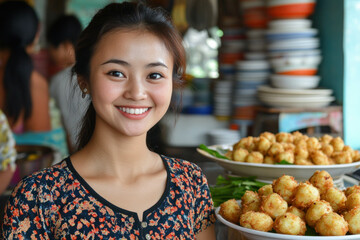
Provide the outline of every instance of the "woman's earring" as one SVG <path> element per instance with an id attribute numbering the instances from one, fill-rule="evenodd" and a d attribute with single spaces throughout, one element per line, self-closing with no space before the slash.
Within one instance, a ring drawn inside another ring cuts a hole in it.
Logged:
<path id="1" fill-rule="evenodd" d="M 85 87 L 82 91 L 82 98 L 84 99 L 85 98 L 88 91 L 87 87 L 86 89 Z"/>

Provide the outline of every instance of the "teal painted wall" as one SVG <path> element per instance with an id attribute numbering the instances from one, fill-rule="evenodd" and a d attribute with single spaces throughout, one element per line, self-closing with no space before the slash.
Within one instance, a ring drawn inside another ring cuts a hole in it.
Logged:
<path id="1" fill-rule="evenodd" d="M 360 0 L 344 0 L 344 35 L 344 79 L 343 83 L 344 87 L 344 103 L 343 107 L 344 117 L 344 137 L 345 143 L 356 149 L 360 149 L 360 107 L 359 109 L 360 101 Z"/>
<path id="2" fill-rule="evenodd" d="M 344 60 L 343 53 L 343 30 L 344 8 L 344 0 L 317 0 L 315 11 L 312 17 L 313 23 L 313 27 L 319 29 L 320 47 L 322 54 L 322 63 L 320 64 L 318 73 L 321 77 L 320 86 L 322 87 L 329 88 L 334 90 L 334 95 L 336 98 L 337 103 L 342 104 L 343 100 L 343 84 L 344 68 L 343 64 Z"/>

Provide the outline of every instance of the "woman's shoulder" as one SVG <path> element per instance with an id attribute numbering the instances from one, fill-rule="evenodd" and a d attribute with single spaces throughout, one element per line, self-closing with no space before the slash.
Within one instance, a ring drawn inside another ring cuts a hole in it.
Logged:
<path id="1" fill-rule="evenodd" d="M 177 175 L 182 174 L 180 175 L 185 175 L 191 177 L 197 176 L 202 178 L 203 174 L 201 168 L 196 164 L 187 160 L 181 159 L 182 158 L 170 157 L 162 155 L 163 159 L 167 162 L 169 169 L 169 170 Z"/>
<path id="2" fill-rule="evenodd" d="M 59 163 L 47 168 L 35 172 L 28 176 L 23 178 L 17 185 L 14 189 L 12 195 L 16 195 L 17 193 L 26 192 L 37 192 L 37 194 L 47 194 L 51 192 L 57 191 L 66 184 L 68 178 L 71 177 L 71 173 L 68 168 L 66 159 L 65 159 Z"/>

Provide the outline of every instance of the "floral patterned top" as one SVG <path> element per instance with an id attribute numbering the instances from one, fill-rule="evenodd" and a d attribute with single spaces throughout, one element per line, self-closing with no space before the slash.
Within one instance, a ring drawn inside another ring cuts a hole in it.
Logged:
<path id="1" fill-rule="evenodd" d="M 69 157 L 55 166 L 43 170 L 23 179 L 14 190 L 6 207 L 3 228 L 3 238 L 8 240 L 15 239 L 126 239 L 134 240 L 141 239 L 195 239 L 195 235 L 215 222 L 214 210 L 207 181 L 200 168 L 196 165 L 184 160 L 167 157 L 162 155 L 162 159 L 167 170 L 167 181 L 165 190 L 160 200 L 153 206 L 144 212 L 142 223 L 138 218 L 136 213 L 123 209 L 112 204 L 97 194 L 75 170 Z"/>
<path id="2" fill-rule="evenodd" d="M 5 114 L 0 110 L 0 171 L 5 170 L 10 166 L 15 167 L 16 153 L 15 145 L 15 141 L 6 118 Z"/>

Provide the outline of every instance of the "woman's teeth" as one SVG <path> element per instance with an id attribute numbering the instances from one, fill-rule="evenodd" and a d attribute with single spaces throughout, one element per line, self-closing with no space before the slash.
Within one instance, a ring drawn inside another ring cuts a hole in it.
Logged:
<path id="1" fill-rule="evenodd" d="M 142 114 L 148 110 L 150 108 L 130 108 L 121 107 L 117 108 L 121 111 L 122 111 L 129 114 L 133 114 L 137 115 Z"/>

